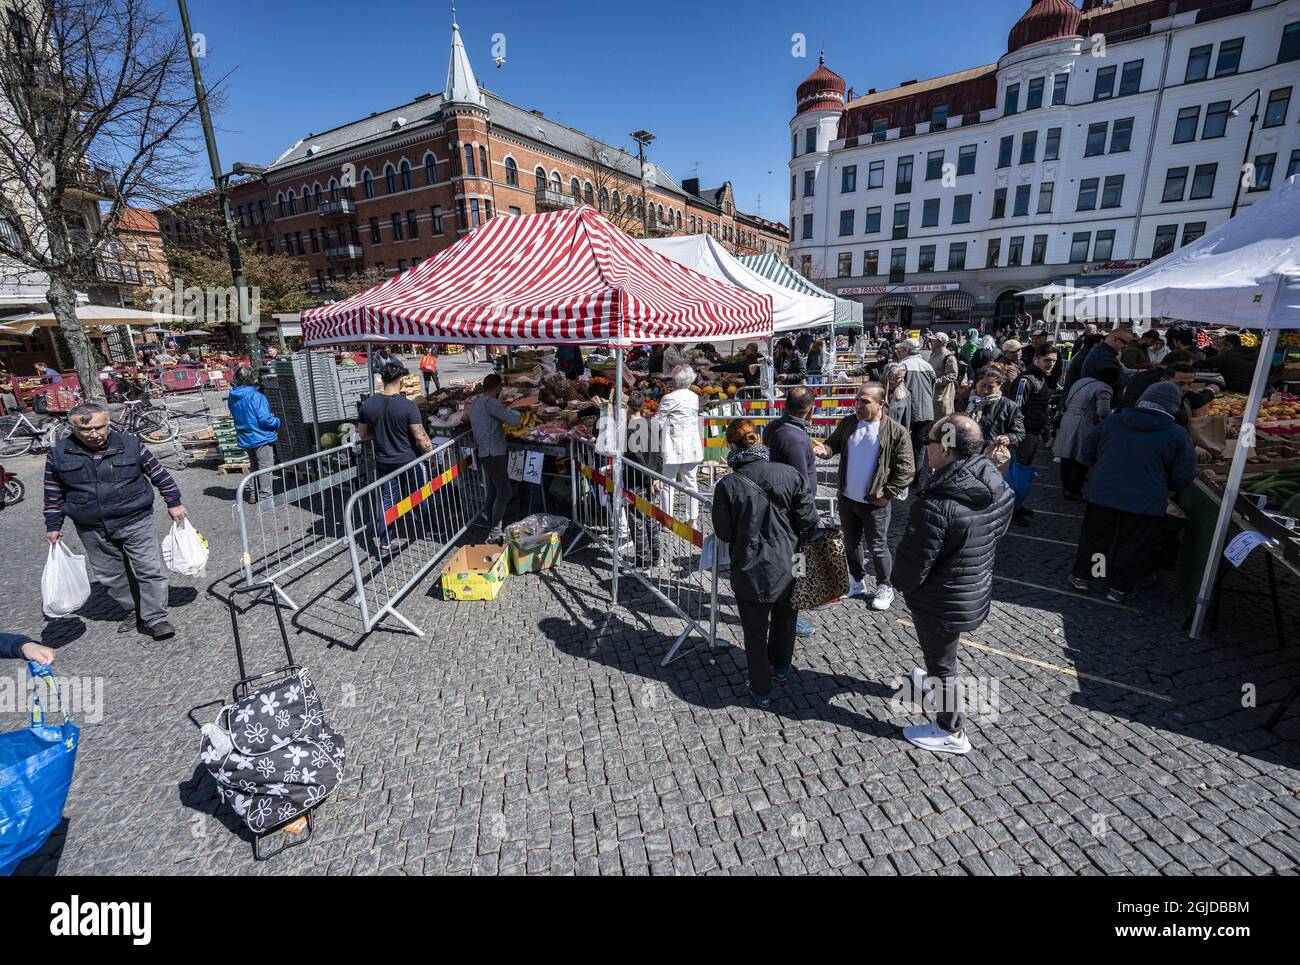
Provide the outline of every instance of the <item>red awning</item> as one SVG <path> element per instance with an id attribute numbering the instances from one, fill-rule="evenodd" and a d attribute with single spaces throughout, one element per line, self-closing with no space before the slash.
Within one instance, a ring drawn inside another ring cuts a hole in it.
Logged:
<path id="1" fill-rule="evenodd" d="M 941 309 L 964 310 L 972 308 L 976 302 L 974 296 L 963 291 L 954 291 L 952 292 L 944 292 L 934 296 L 929 305 L 930 309 Z"/>
<path id="2" fill-rule="evenodd" d="M 302 329 L 308 346 L 373 341 L 481 344 L 637 344 L 765 337 L 772 334 L 772 300 L 705 277 L 639 244 L 589 206 L 567 211 L 493 219 L 438 255 L 372 289 L 335 304 L 302 312 Z"/>
<path id="3" fill-rule="evenodd" d="M 889 307 L 910 307 L 915 306 L 916 302 L 915 297 L 909 294 L 887 294 L 880 297 L 873 307 L 877 309 Z"/>

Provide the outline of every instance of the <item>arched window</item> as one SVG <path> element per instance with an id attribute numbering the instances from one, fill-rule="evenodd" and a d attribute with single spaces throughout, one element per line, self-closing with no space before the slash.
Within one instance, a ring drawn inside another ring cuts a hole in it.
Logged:
<path id="1" fill-rule="evenodd" d="M 286 200 L 283 193 L 277 193 L 277 206 L 280 217 L 287 217 L 287 209 Z"/>
<path id="2" fill-rule="evenodd" d="M 310 186 L 303 184 L 302 189 L 303 208 L 304 212 L 310 212 L 313 208 L 313 195 Z"/>
<path id="3" fill-rule="evenodd" d="M 679 232 L 683 229 L 683 218 L 682 214 L 679 209 L 676 213 L 676 227 Z"/>
<path id="4" fill-rule="evenodd" d="M 395 168 L 389 163 L 385 168 L 386 189 L 388 194 L 392 194 L 397 192 L 397 181 Z"/>
<path id="5" fill-rule="evenodd" d="M 581 199 L 581 188 L 578 179 L 576 178 L 571 178 L 569 186 L 571 195 L 576 199 Z"/>
<path id="6" fill-rule="evenodd" d="M 464 174 L 467 176 L 475 176 L 475 162 L 473 146 L 468 144 L 463 147 L 464 165 Z"/>
<path id="7" fill-rule="evenodd" d="M 287 197 L 289 213 L 292 214 L 297 214 L 297 201 L 295 192 L 290 188 Z"/>
<path id="8" fill-rule="evenodd" d="M 553 171 L 551 175 L 551 190 L 558 194 L 562 193 L 562 184 L 559 172 Z"/>
<path id="9" fill-rule="evenodd" d="M 412 189 L 412 170 L 409 161 L 403 159 L 400 163 L 401 182 L 403 191 Z"/>
<path id="10" fill-rule="evenodd" d="M 363 172 L 363 192 L 366 199 L 371 199 L 375 197 L 374 176 L 368 169 Z"/>
<path id="11" fill-rule="evenodd" d="M 626 215 L 632 215 L 635 210 L 635 200 L 633 196 L 629 195 L 626 199 Z"/>
<path id="12" fill-rule="evenodd" d="M 481 174 L 484 178 L 491 179 L 492 175 L 488 159 L 488 155 L 485 146 L 480 145 L 479 149 L 480 165 Z"/>
<path id="13" fill-rule="evenodd" d="M 340 200 L 340 188 L 337 179 L 331 178 L 329 182 L 329 194 L 330 200 L 336 202 Z M 318 207 L 322 201 L 322 196 L 321 187 L 318 183 L 316 186 L 316 200 Z"/>
<path id="14" fill-rule="evenodd" d="M 610 209 L 611 213 L 618 214 L 621 209 L 621 197 L 619 191 L 615 190 L 612 195 L 612 203 Z"/>
<path id="15" fill-rule="evenodd" d="M 583 198 L 585 203 L 589 205 L 594 204 L 593 186 L 589 183 L 585 183 L 583 187 Z"/>
<path id="16" fill-rule="evenodd" d="M 433 185 L 437 182 L 436 163 L 436 159 L 434 155 L 430 153 L 425 155 L 424 164 L 426 175 L 426 180 L 428 185 Z"/>
<path id="17" fill-rule="evenodd" d="M 656 216 L 658 221 L 663 222 L 664 220 L 664 209 L 661 203 L 660 205 L 657 206 Z"/>
<path id="18" fill-rule="evenodd" d="M 610 196 L 607 188 L 602 187 L 600 193 L 600 210 L 604 211 L 608 211 L 610 206 Z"/>
<path id="19" fill-rule="evenodd" d="M 536 189 L 540 191 L 545 189 L 547 181 L 546 173 L 543 168 L 539 166 L 535 170 L 534 174 L 536 183 Z"/>

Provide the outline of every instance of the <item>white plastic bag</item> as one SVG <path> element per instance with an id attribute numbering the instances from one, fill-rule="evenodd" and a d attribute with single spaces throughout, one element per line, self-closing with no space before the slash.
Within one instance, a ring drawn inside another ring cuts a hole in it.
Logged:
<path id="1" fill-rule="evenodd" d="M 209 553 L 208 544 L 192 525 L 188 518 L 175 522 L 162 544 L 162 554 L 163 560 L 168 569 L 186 576 L 204 575 Z"/>
<path id="2" fill-rule="evenodd" d="M 85 557 L 73 554 L 61 540 L 50 546 L 42 576 L 42 589 L 43 611 L 48 618 L 59 618 L 67 616 L 79 609 L 87 600 L 91 591 L 85 563 Z"/>

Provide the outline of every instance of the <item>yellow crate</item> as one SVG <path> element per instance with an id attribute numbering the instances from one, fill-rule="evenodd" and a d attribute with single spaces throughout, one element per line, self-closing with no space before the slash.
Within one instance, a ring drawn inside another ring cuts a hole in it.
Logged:
<path id="1" fill-rule="evenodd" d="M 517 574 L 525 574 L 553 568 L 562 558 L 561 533 L 550 533 L 547 537 L 539 541 L 532 541 L 532 545 L 522 549 L 513 542 L 509 542 L 509 552 L 512 569 Z"/>
<path id="2" fill-rule="evenodd" d="M 461 546 L 442 569 L 441 580 L 443 600 L 491 600 L 495 599 L 509 573 L 507 555 L 503 547 L 491 544 Z"/>

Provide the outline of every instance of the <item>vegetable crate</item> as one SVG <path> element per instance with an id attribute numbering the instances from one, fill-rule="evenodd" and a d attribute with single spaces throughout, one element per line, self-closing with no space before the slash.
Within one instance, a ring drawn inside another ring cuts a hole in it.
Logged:
<path id="1" fill-rule="evenodd" d="M 442 599 L 467 601 L 495 599 L 508 575 L 507 555 L 503 547 L 491 544 L 481 545 L 469 545 L 460 547 L 443 568 L 441 577 Z"/>

